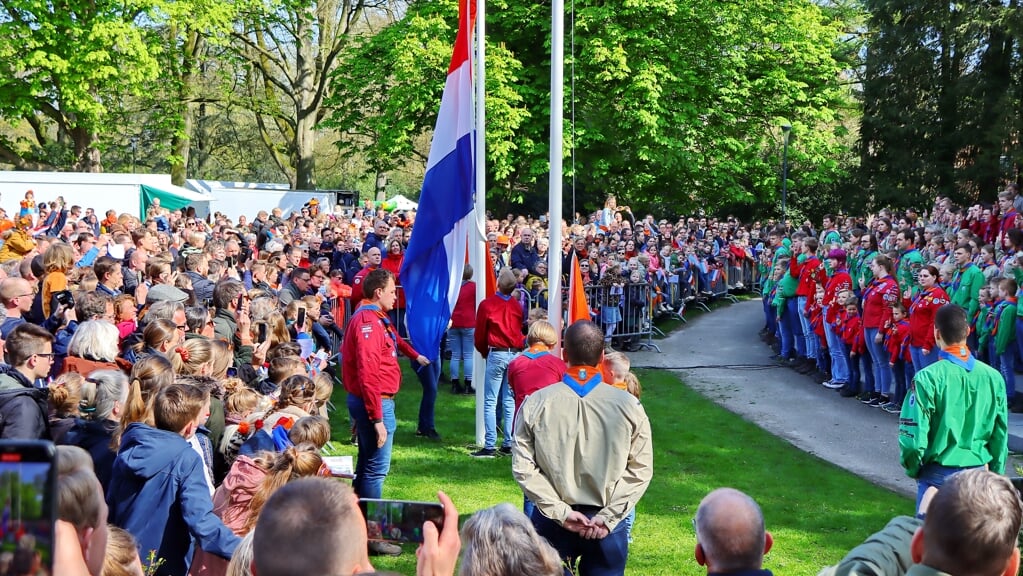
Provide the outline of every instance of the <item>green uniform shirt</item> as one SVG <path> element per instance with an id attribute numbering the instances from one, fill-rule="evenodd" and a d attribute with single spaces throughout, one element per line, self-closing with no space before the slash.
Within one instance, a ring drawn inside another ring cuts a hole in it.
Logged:
<path id="1" fill-rule="evenodd" d="M 996 354 L 1003 355 L 1010 345 L 1016 341 L 1015 334 L 1016 330 L 1015 325 L 1017 310 L 1017 304 L 1013 301 L 1002 301 L 996 308 L 995 342 L 996 350 Z"/>
<path id="2" fill-rule="evenodd" d="M 900 288 L 900 298 L 908 289 L 911 293 L 911 297 L 915 296 L 921 289 L 918 283 L 918 274 L 924 263 L 922 255 L 918 250 L 914 248 L 901 254 L 898 260 L 898 264 L 896 274 L 896 278 Z"/>
<path id="3" fill-rule="evenodd" d="M 956 269 L 951 285 L 948 291 L 952 303 L 961 307 L 967 311 L 967 318 L 971 321 L 975 318 L 979 305 L 979 291 L 985 281 L 982 271 L 975 264 L 969 263 L 964 267 Z"/>
<path id="4" fill-rule="evenodd" d="M 869 270 L 869 265 L 878 253 L 875 251 L 862 250 L 861 248 L 856 254 L 850 266 L 850 274 L 852 278 L 854 288 L 859 289 L 868 285 L 873 278 L 873 273 Z"/>
<path id="5" fill-rule="evenodd" d="M 923 465 L 934 464 L 950 467 L 976 467 L 988 464 L 991 471 L 1002 475 L 1007 457 L 1007 403 L 1004 383 L 1000 373 L 970 356 L 966 362 L 942 350 L 939 361 L 918 372 L 914 378 L 913 390 L 902 407 L 899 430 L 900 462 L 910 477 L 917 478 Z"/>

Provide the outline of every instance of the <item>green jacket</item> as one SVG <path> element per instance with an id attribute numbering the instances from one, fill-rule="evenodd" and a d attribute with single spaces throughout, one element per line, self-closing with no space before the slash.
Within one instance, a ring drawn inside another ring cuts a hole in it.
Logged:
<path id="1" fill-rule="evenodd" d="M 979 305 L 979 291 L 985 280 L 982 272 L 975 264 L 969 263 L 965 267 L 956 269 L 950 288 L 948 292 L 952 303 L 958 305 L 966 310 L 968 319 L 972 320 L 976 315 Z"/>
<path id="2" fill-rule="evenodd" d="M 993 323 L 989 317 L 994 312 L 990 305 L 980 305 L 976 319 L 973 320 L 972 324 L 980 346 L 982 347 L 986 346 L 989 340 Z"/>
<path id="3" fill-rule="evenodd" d="M 1016 342 L 1015 334 L 1016 332 L 1015 323 L 1017 312 L 1017 304 L 1012 301 L 1002 301 L 996 308 L 996 321 L 994 333 L 995 337 L 996 354 L 1004 354 L 1010 344 Z"/>
<path id="4" fill-rule="evenodd" d="M 920 290 L 918 282 L 918 274 L 924 265 L 924 260 L 920 251 L 914 248 L 901 254 L 898 260 L 898 266 L 896 272 L 896 278 L 900 288 L 900 298 L 908 289 L 911 293 L 911 297 L 915 296 Z"/>
<path id="5" fill-rule="evenodd" d="M 823 569 L 818 576 L 887 576 L 905 573 L 912 565 L 910 546 L 915 531 L 922 526 L 923 521 L 914 517 L 898 516 L 890 520 L 882 530 L 873 534 L 864 542 L 851 550 L 837 565 Z"/>
<path id="6" fill-rule="evenodd" d="M 991 471 L 1002 475 L 1007 457 L 1007 404 L 1004 381 L 998 371 L 970 356 L 964 361 L 942 351 L 937 362 L 918 372 L 914 378 L 914 386 L 901 411 L 899 433 L 900 461 L 908 476 L 917 478 L 923 466 L 933 464 L 951 467 L 976 467 L 988 464 Z"/>
<path id="7" fill-rule="evenodd" d="M 870 262 L 879 254 L 875 251 L 869 251 L 860 249 L 857 252 L 849 266 L 850 275 L 852 279 L 854 289 L 859 290 L 861 285 L 866 287 L 873 278 L 873 274 L 869 268 Z"/>

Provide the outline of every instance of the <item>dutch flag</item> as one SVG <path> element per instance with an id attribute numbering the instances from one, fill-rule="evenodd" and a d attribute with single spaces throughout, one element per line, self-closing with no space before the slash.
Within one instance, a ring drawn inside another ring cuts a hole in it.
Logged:
<path id="1" fill-rule="evenodd" d="M 438 360 L 441 341 L 457 299 L 463 272 L 475 192 L 473 88 L 471 64 L 472 26 L 475 19 L 475 0 L 459 0 L 459 27 L 434 133 L 413 233 L 400 270 L 401 283 L 404 287 L 407 313 L 406 322 L 409 336 L 417 350 L 433 362 Z"/>

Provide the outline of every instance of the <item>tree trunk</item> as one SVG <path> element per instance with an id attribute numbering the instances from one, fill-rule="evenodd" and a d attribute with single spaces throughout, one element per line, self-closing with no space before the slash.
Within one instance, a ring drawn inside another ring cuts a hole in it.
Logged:
<path id="1" fill-rule="evenodd" d="M 101 158 L 99 149 L 95 146 L 98 139 L 96 134 L 85 129 L 79 128 L 74 128 L 70 134 L 74 146 L 75 162 L 71 167 L 73 171 L 96 173 L 102 172 Z"/>
<path id="2" fill-rule="evenodd" d="M 382 201 L 386 200 L 387 173 L 383 171 L 379 171 L 376 173 L 375 188 L 375 197 L 376 201 Z"/>

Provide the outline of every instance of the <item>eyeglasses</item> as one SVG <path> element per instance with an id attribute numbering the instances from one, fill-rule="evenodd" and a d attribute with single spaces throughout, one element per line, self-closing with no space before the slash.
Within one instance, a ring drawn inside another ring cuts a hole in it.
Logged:
<path id="1" fill-rule="evenodd" d="M 187 325 L 176 325 L 176 327 L 178 330 L 187 331 L 188 327 Z"/>
<path id="2" fill-rule="evenodd" d="M 34 354 L 34 356 L 43 357 L 47 358 L 47 359 L 52 361 L 52 360 L 56 355 L 57 354 L 50 352 L 52 353 L 38 353 Z"/>

